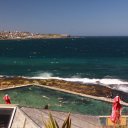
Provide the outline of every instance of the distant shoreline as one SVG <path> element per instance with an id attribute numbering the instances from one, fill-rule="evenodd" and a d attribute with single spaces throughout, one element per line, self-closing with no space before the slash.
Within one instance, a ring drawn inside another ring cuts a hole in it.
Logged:
<path id="1" fill-rule="evenodd" d="M 64 38 L 68 38 L 71 36 L 67 34 L 44 34 L 36 33 L 24 32 L 20 32 L 16 31 L 14 32 L 0 32 L 0 40 L 23 40 L 38 39 L 55 39 Z"/>

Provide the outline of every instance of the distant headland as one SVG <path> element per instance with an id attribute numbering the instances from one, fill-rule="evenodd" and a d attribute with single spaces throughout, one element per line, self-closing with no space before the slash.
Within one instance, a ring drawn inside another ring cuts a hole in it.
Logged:
<path id="1" fill-rule="evenodd" d="M 20 40 L 25 39 L 50 39 L 63 38 L 67 38 L 71 36 L 67 34 L 42 34 L 38 33 L 24 32 L 15 31 L 13 32 L 7 31 L 3 31 L 1 32 L 0 33 L 0 40 L 11 40 L 15 39 L 13 40 L 18 39 L 22 39 Z"/>

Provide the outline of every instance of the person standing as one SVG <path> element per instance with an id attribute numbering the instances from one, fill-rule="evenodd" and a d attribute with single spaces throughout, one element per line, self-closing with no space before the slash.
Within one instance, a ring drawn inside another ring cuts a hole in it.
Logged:
<path id="1" fill-rule="evenodd" d="M 11 99 L 9 95 L 7 94 L 3 97 L 3 101 L 4 100 L 6 104 L 11 104 Z"/>

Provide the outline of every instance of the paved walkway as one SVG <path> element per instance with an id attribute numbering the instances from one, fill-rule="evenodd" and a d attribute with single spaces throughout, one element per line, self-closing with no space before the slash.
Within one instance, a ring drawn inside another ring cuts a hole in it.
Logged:
<path id="1" fill-rule="evenodd" d="M 59 126 L 63 126 L 62 125 L 64 121 L 68 115 L 68 113 L 62 112 L 51 111 L 49 110 L 39 109 L 31 108 L 21 107 L 21 110 L 38 125 L 41 127 L 43 126 L 43 120 L 47 120 L 49 117 L 49 113 L 51 112 L 53 116 L 56 120 L 58 122 Z M 96 116 L 81 115 L 79 114 L 71 114 L 72 128 L 99 128 L 99 124 L 100 125 L 98 120 L 100 119 Z"/>

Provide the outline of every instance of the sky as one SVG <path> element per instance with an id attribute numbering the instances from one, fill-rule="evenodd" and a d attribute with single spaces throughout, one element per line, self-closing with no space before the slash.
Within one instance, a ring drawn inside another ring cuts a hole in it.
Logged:
<path id="1" fill-rule="evenodd" d="M 73 35 L 94 36 L 128 36 L 128 0 L 0 0 L 0 31 L 16 31 L 14 30 L 20 31 L 24 31 L 38 33 L 49 33 L 68 34 Z"/>

